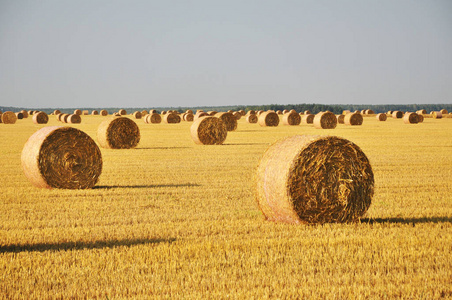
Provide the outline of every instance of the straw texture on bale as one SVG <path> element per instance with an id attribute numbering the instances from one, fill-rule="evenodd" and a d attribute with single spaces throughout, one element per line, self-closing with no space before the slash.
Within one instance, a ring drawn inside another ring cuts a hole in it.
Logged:
<path id="1" fill-rule="evenodd" d="M 48 115 L 44 112 L 40 111 L 42 112 L 34 113 L 32 119 L 35 124 L 47 124 L 49 119 Z"/>
<path id="2" fill-rule="evenodd" d="M 180 123 L 181 121 L 181 119 L 179 115 L 175 113 L 171 112 L 166 114 L 165 114 L 163 118 L 164 122 L 168 124 L 173 124 Z"/>
<path id="3" fill-rule="evenodd" d="M 145 119 L 148 121 L 145 123 L 157 124 L 161 123 L 162 119 L 160 114 L 156 113 L 152 113 L 148 115 L 146 115 Z"/>
<path id="4" fill-rule="evenodd" d="M 22 110 L 19 112 L 23 114 L 23 118 L 28 118 L 28 112 L 26 110 Z M 0 113 L 1 115 L 1 110 Z"/>
<path id="5" fill-rule="evenodd" d="M 153 109 L 151 109 L 150 111 L 149 109 L 149 114 L 156 113 L 158 113 L 157 110 Z"/>
<path id="6" fill-rule="evenodd" d="M 398 118 L 397 119 L 403 118 L 403 112 L 401 111 L 393 111 L 392 113 L 392 117 L 394 118 Z"/>
<path id="7" fill-rule="evenodd" d="M 142 117 L 142 113 L 139 111 L 135 111 L 133 114 L 134 118 L 137 119 L 141 119 Z"/>
<path id="8" fill-rule="evenodd" d="M 72 114 L 67 117 L 67 123 L 74 124 L 80 124 L 81 122 L 81 117 L 80 115 Z"/>
<path id="9" fill-rule="evenodd" d="M 424 120 L 424 116 L 422 114 L 418 114 L 418 123 L 422 123 Z"/>
<path id="10" fill-rule="evenodd" d="M 15 113 L 18 120 L 25 118 L 24 117 L 23 113 L 19 112 L 18 112 L 16 113 Z"/>
<path id="11" fill-rule="evenodd" d="M 313 123 L 315 128 L 320 129 L 332 129 L 336 128 L 337 124 L 337 119 L 333 112 L 322 112 L 315 115 Z"/>
<path id="12" fill-rule="evenodd" d="M 268 111 L 258 114 L 258 122 L 260 126 L 264 127 L 268 126 L 275 127 L 279 125 L 279 121 L 280 121 L 279 117 L 276 113 L 276 112 L 271 111 Z"/>
<path id="13" fill-rule="evenodd" d="M 344 124 L 346 125 L 350 125 L 357 126 L 362 125 L 363 121 L 363 116 L 359 113 L 350 113 L 344 116 Z"/>
<path id="14" fill-rule="evenodd" d="M 379 121 L 386 121 L 387 119 L 387 115 L 383 113 L 380 113 L 376 115 L 376 119 Z"/>
<path id="15" fill-rule="evenodd" d="M 229 131 L 233 131 L 237 129 L 237 120 L 235 116 L 231 113 L 229 112 L 222 112 L 215 114 L 215 118 L 216 117 L 222 120 L 228 132 Z"/>
<path id="16" fill-rule="evenodd" d="M 74 114 L 81 115 L 82 113 L 83 112 L 79 109 L 75 109 L 77 110 L 74 110 Z"/>
<path id="17" fill-rule="evenodd" d="M 442 118 L 442 114 L 441 111 L 433 111 L 431 114 L 434 119 L 440 119 Z"/>
<path id="18" fill-rule="evenodd" d="M 315 115 L 313 114 L 305 114 L 304 116 L 303 114 L 302 120 L 302 124 L 313 124 L 314 119 Z"/>
<path id="19" fill-rule="evenodd" d="M 5 111 L 1 116 L 2 123 L 7 124 L 15 124 L 17 120 L 17 117 L 15 113 L 11 111 Z"/>
<path id="20" fill-rule="evenodd" d="M 257 181 L 256 198 L 259 206 L 266 219 L 271 221 L 295 224 L 312 224 L 356 222 L 362 217 L 370 206 L 374 190 L 374 177 L 370 163 L 366 156 L 358 146 L 345 139 L 332 136 L 323 137 L 315 136 L 293 136 L 277 142 L 268 148 L 261 160 L 257 170 L 256 183 Z"/>
<path id="21" fill-rule="evenodd" d="M 368 115 L 375 114 L 375 112 L 373 110 L 369 109 L 367 109 L 367 111 L 366 109 L 364 113 Z"/>
<path id="22" fill-rule="evenodd" d="M 140 132 L 137 124 L 132 120 L 126 117 L 116 117 L 103 121 L 99 126 L 97 132 L 97 138 L 99 143 L 103 148 L 118 149 L 128 149 L 133 148 L 137 146 L 140 140 Z"/>
<path id="23" fill-rule="evenodd" d="M 108 115 L 108 111 L 104 110 L 101 110 L 100 113 L 101 116 L 107 116 Z"/>
<path id="24" fill-rule="evenodd" d="M 418 115 L 416 113 L 412 112 L 408 112 L 404 114 L 403 121 L 406 124 L 417 124 L 418 122 Z"/>
<path id="25" fill-rule="evenodd" d="M 242 116 L 242 114 L 241 113 L 237 111 L 238 112 L 234 112 L 232 113 L 233 115 L 236 119 L 236 120 L 240 120 Z"/>
<path id="26" fill-rule="evenodd" d="M 99 115 L 99 112 L 97 110 L 93 110 L 91 114 L 94 115 Z"/>
<path id="27" fill-rule="evenodd" d="M 447 109 L 442 109 L 440 111 L 442 114 L 443 115 L 449 114 L 448 113 Z"/>
<path id="28" fill-rule="evenodd" d="M 255 115 L 256 113 L 257 112 L 253 110 L 249 110 L 247 113 L 247 115 Z"/>
<path id="29" fill-rule="evenodd" d="M 102 170 L 102 158 L 100 150 L 92 138 L 82 131 L 72 127 L 50 126 L 41 129 L 34 133 L 28 140 L 23 148 L 21 157 L 22 165 L 25 174 L 32 184 L 38 187 L 43 188 L 82 189 L 92 188 L 97 182 Z"/>
<path id="30" fill-rule="evenodd" d="M 242 115 L 240 116 L 245 116 L 246 114 L 245 110 L 241 110 L 237 111 Z"/>
<path id="31" fill-rule="evenodd" d="M 249 123 L 253 124 L 258 122 L 258 118 L 257 115 L 253 114 L 250 114 L 246 116 L 246 121 Z"/>
<path id="32" fill-rule="evenodd" d="M 336 116 L 338 124 L 344 124 L 344 120 L 345 116 L 344 114 L 341 114 Z"/>
<path id="33" fill-rule="evenodd" d="M 193 113 L 185 113 L 183 120 L 188 122 L 192 122 L 194 120 L 194 116 Z"/>
<path id="34" fill-rule="evenodd" d="M 301 117 L 298 113 L 294 111 L 291 111 L 283 115 L 282 120 L 282 124 L 285 125 L 300 125 L 301 121 Z"/>
<path id="35" fill-rule="evenodd" d="M 187 115 L 188 113 L 193 114 L 193 110 L 189 109 L 186 110 Z"/>
<path id="36" fill-rule="evenodd" d="M 121 115 L 126 115 L 127 113 L 128 112 L 124 109 L 121 109 L 117 112 Z"/>
<path id="37" fill-rule="evenodd" d="M 205 145 L 218 145 L 223 144 L 227 136 L 227 130 L 225 125 L 221 119 L 216 117 L 210 116 L 205 116 L 199 118 L 192 123 L 190 130 L 192 139 L 196 144 Z"/>
<path id="38" fill-rule="evenodd" d="M 424 109 L 416 111 L 417 114 L 427 114 L 427 111 Z"/>

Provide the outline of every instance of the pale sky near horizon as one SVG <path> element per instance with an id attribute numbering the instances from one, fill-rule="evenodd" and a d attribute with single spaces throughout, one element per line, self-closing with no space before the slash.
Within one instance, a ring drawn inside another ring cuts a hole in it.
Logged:
<path id="1" fill-rule="evenodd" d="M 238 1 L 206 1 L 46 0 L 42 1 L 0 0 L 0 106 L 35 107 L 190 107 L 203 106 L 313 103 L 328 104 L 405 104 L 452 103 L 452 0 L 384 0 L 374 1 L 360 0 Z"/>

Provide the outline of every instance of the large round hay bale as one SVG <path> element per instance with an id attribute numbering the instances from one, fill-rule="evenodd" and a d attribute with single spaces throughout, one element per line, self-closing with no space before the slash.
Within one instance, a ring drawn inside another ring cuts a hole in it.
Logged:
<path id="1" fill-rule="evenodd" d="M 168 113 L 163 116 L 163 121 L 168 124 L 173 124 L 180 123 L 181 121 L 181 119 L 179 115 L 175 113 L 171 112 Z"/>
<path id="2" fill-rule="evenodd" d="M 15 124 L 17 120 L 17 117 L 15 113 L 11 111 L 5 111 L 1 116 L 2 123 L 7 124 Z"/>
<path id="3" fill-rule="evenodd" d="M 440 111 L 442 115 L 447 115 L 448 113 L 447 109 L 441 109 Z"/>
<path id="4" fill-rule="evenodd" d="M 205 116 L 199 118 L 192 123 L 190 130 L 192 139 L 196 144 L 207 145 L 218 145 L 223 144 L 227 136 L 227 130 L 225 125 L 221 119 L 216 117 L 210 116 Z"/>
<path id="5" fill-rule="evenodd" d="M 91 114 L 94 115 L 99 115 L 99 112 L 97 110 L 93 110 Z"/>
<path id="6" fill-rule="evenodd" d="M 22 165 L 25 174 L 32 184 L 38 187 L 43 188 L 82 189 L 92 188 L 97 182 L 102 170 L 102 158 L 100 150 L 92 138 L 85 133 L 75 128 L 59 126 L 49 126 L 41 129 L 34 133 L 28 140 L 23 148 L 21 157 Z"/>
<path id="7" fill-rule="evenodd" d="M 74 112 L 74 114 L 81 115 L 82 113 L 83 112 L 79 109 L 75 109 Z"/>
<path id="8" fill-rule="evenodd" d="M 133 148 L 137 146 L 140 140 L 140 132 L 137 124 L 132 120 L 126 117 L 116 117 L 103 121 L 99 126 L 97 132 L 97 139 L 102 148 L 119 149 L 128 149 Z"/>
<path id="9" fill-rule="evenodd" d="M 386 121 L 387 119 L 387 115 L 384 113 L 380 113 L 376 115 L 376 119 L 379 121 Z"/>
<path id="10" fill-rule="evenodd" d="M 268 126 L 275 127 L 279 125 L 279 121 L 280 121 L 279 117 L 276 112 L 271 111 L 267 111 L 259 114 L 258 115 L 258 122 L 260 126 L 264 127 Z"/>
<path id="11" fill-rule="evenodd" d="M 194 117 L 193 113 L 185 113 L 184 117 L 183 118 L 184 121 L 189 122 L 193 122 L 194 118 Z"/>
<path id="12" fill-rule="evenodd" d="M 305 114 L 304 116 L 303 114 L 302 120 L 302 124 L 313 124 L 314 119 L 315 115 L 313 114 Z"/>
<path id="13" fill-rule="evenodd" d="M 25 118 L 24 117 L 23 113 L 19 112 L 17 112 L 15 113 L 18 120 Z"/>
<path id="14" fill-rule="evenodd" d="M 362 125 L 363 121 L 363 117 L 362 114 L 358 113 L 350 113 L 344 116 L 344 124 L 346 125 L 350 125 L 357 126 Z"/>
<path id="15" fill-rule="evenodd" d="M 336 128 L 337 124 L 337 119 L 333 112 L 322 112 L 315 115 L 313 123 L 315 128 L 320 129 L 332 129 Z"/>
<path id="16" fill-rule="evenodd" d="M 258 122 L 258 118 L 256 114 L 250 114 L 246 116 L 246 122 L 253 124 L 257 123 Z"/>
<path id="17" fill-rule="evenodd" d="M 128 112 L 124 109 L 121 109 L 117 112 L 121 115 L 126 115 L 127 113 Z"/>
<path id="18" fill-rule="evenodd" d="M 47 124 L 49 119 L 47 114 L 44 112 L 40 111 L 40 112 L 33 114 L 33 118 L 32 119 L 35 124 Z"/>
<path id="19" fill-rule="evenodd" d="M 76 114 L 72 114 L 67 117 L 66 122 L 72 124 L 80 124 L 81 122 L 81 116 Z"/>
<path id="20" fill-rule="evenodd" d="M 289 125 L 293 126 L 296 125 L 300 125 L 301 121 L 301 117 L 298 113 L 294 111 L 291 111 L 283 115 L 282 120 L 282 124 L 285 125 Z"/>
<path id="21" fill-rule="evenodd" d="M 140 111 L 136 111 L 133 113 L 133 117 L 136 119 L 141 119 L 142 117 L 142 113 Z"/>
<path id="22" fill-rule="evenodd" d="M 416 113 L 412 112 L 408 112 L 404 114 L 403 121 L 406 124 L 417 124 L 418 122 L 418 115 Z"/>
<path id="23" fill-rule="evenodd" d="M 157 124 L 161 123 L 162 119 L 160 114 L 156 113 L 151 113 L 145 117 L 147 121 L 147 123 L 152 124 Z"/>
<path id="24" fill-rule="evenodd" d="M 232 113 L 228 112 L 219 112 L 221 113 L 216 113 L 214 116 L 222 120 L 228 132 L 229 131 L 233 131 L 237 129 L 237 120 L 235 116 Z"/>
<path id="25" fill-rule="evenodd" d="M 107 116 L 108 115 L 108 111 L 104 110 L 101 110 L 100 113 L 101 116 Z"/>
<path id="26" fill-rule="evenodd" d="M 393 111 L 392 113 L 392 117 L 394 118 L 398 118 L 397 119 L 403 118 L 403 112 L 401 111 Z"/>
<path id="27" fill-rule="evenodd" d="M 257 183 L 257 201 L 262 212 L 267 219 L 272 221 L 296 224 L 305 223 L 309 224 L 339 222 L 356 222 L 362 217 L 370 206 L 374 190 L 374 175 L 368 159 L 361 149 L 353 143 L 345 139 L 332 136 L 323 137 L 319 136 L 298 136 L 287 138 L 277 142 L 268 148 L 264 154 L 258 166 L 256 179 Z"/>
<path id="28" fill-rule="evenodd" d="M 436 119 L 440 119 L 442 118 L 442 114 L 441 111 L 434 111 L 431 113 L 432 117 L 432 118 Z"/>
<path id="29" fill-rule="evenodd" d="M 339 114 L 341 115 L 336 115 L 338 125 L 339 124 L 344 124 L 344 120 L 345 116 L 344 114 Z"/>

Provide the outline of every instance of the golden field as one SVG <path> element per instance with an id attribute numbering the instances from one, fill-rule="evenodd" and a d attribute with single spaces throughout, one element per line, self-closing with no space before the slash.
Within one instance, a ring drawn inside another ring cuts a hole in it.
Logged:
<path id="1" fill-rule="evenodd" d="M 136 120 L 141 132 L 141 140 L 137 148 L 129 150 L 102 149 L 103 171 L 95 188 L 88 190 L 50 190 L 34 188 L 22 172 L 20 156 L 25 142 L 40 127 L 55 125 L 68 126 L 57 121 L 55 116 L 49 116 L 50 120 L 47 125 L 35 125 L 30 118 L 17 121 L 14 125 L 0 124 L 0 175 L 2 179 L 0 205 L 0 299 L 76 298 L 120 299 L 125 298 L 228 298 L 261 299 L 270 298 L 373 299 L 397 298 L 418 299 L 452 298 L 452 118 L 440 119 L 425 118 L 424 123 L 407 125 L 400 119 L 388 118 L 387 122 L 379 122 L 373 117 L 365 117 L 362 126 L 339 125 L 335 130 L 315 129 L 312 125 L 264 127 L 239 120 L 238 129 L 229 133 L 224 145 L 206 146 L 195 145 L 190 135 L 190 123 L 168 124 L 146 124 L 141 120 Z M 278 224 L 265 221 L 255 201 L 255 173 L 260 158 L 269 145 L 282 138 L 297 134 L 320 135 L 336 135 L 350 140 L 359 146 L 370 160 L 375 177 L 375 191 L 371 206 L 363 220 L 355 224 L 330 224 L 313 226 Z M 82 116 L 82 123 L 69 125 L 84 131 L 96 140 L 97 127 L 107 116 Z"/>

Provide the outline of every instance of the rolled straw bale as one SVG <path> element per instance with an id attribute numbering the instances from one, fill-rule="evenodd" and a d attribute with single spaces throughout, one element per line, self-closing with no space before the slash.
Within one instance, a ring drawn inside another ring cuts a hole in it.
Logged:
<path id="1" fill-rule="evenodd" d="M 278 126 L 280 121 L 279 116 L 275 113 L 277 112 L 267 111 L 260 114 L 258 114 L 258 122 L 260 126 L 265 127 L 267 126 L 274 127 Z"/>
<path id="2" fill-rule="evenodd" d="M 242 116 L 242 114 L 238 112 L 234 112 L 232 113 L 233 115 L 236 119 L 236 120 L 240 120 Z"/>
<path id="3" fill-rule="evenodd" d="M 315 128 L 320 129 L 332 129 L 336 128 L 337 124 L 337 119 L 333 112 L 322 112 L 315 115 L 313 123 Z"/>
<path id="4" fill-rule="evenodd" d="M 221 119 L 213 116 L 205 116 L 199 118 L 192 123 L 190 130 L 192 139 L 196 144 L 207 145 L 218 145 L 223 144 L 227 136 L 227 130 L 225 125 Z"/>
<path id="5" fill-rule="evenodd" d="M 80 115 L 72 114 L 67 117 L 67 123 L 74 124 L 80 124 L 81 122 L 81 117 Z"/>
<path id="6" fill-rule="evenodd" d="M 344 124 L 344 120 L 345 116 L 344 114 L 339 114 L 341 115 L 336 115 L 338 125 L 339 124 Z"/>
<path id="7" fill-rule="evenodd" d="M 235 116 L 232 113 L 228 112 L 222 112 L 215 114 L 215 118 L 216 117 L 222 120 L 228 132 L 229 131 L 233 131 L 237 129 L 237 120 Z"/>
<path id="8" fill-rule="evenodd" d="M 104 110 L 101 110 L 100 113 L 101 116 L 107 116 L 108 115 L 108 111 Z"/>
<path id="9" fill-rule="evenodd" d="M 33 110 L 29 110 L 28 112 L 29 116 L 33 115 L 34 110 L 33 112 Z"/>
<path id="10" fill-rule="evenodd" d="M 41 112 L 36 113 L 34 114 L 32 119 L 35 124 L 47 124 L 49 119 L 47 114 L 46 113 L 41 111 Z"/>
<path id="11" fill-rule="evenodd" d="M 363 116 L 359 113 L 350 113 L 344 116 L 344 124 L 346 125 L 350 125 L 357 126 L 362 125 L 363 121 Z"/>
<path id="12" fill-rule="evenodd" d="M 117 117 L 115 118 L 107 119 L 100 124 L 97 131 L 97 138 L 99 143 L 101 147 L 105 148 L 116 149 L 128 149 L 133 148 L 137 146 L 140 140 L 140 132 L 137 124 L 132 120 L 126 117 Z"/>
<path id="13" fill-rule="evenodd" d="M 416 111 L 416 112 L 418 115 L 421 114 L 427 114 L 427 111 L 424 109 L 420 110 Z"/>
<path id="14" fill-rule="evenodd" d="M 2 123 L 7 124 L 15 124 L 17 120 L 17 117 L 15 113 L 11 111 L 6 111 L 1 115 Z"/>
<path id="15" fill-rule="evenodd" d="M 0 114 L 3 114 L 2 110 L 0 110 Z"/>
<path id="16" fill-rule="evenodd" d="M 350 110 L 343 110 L 342 114 L 345 115 L 351 112 Z"/>
<path id="17" fill-rule="evenodd" d="M 262 110 L 260 110 L 256 112 L 257 116 L 259 116 L 265 112 Z"/>
<path id="18" fill-rule="evenodd" d="M 416 113 L 412 112 L 408 112 L 404 114 L 403 121 L 406 124 L 417 124 L 418 122 L 418 115 Z"/>
<path id="19" fill-rule="evenodd" d="M 2 117 L 1 119 L 3 113 L 0 111 L 0 123 L 4 123 L 2 121 Z"/>
<path id="20" fill-rule="evenodd" d="M 250 114 L 246 116 L 246 121 L 249 123 L 253 124 L 258 122 L 258 118 L 257 115 L 253 114 Z"/>
<path id="21" fill-rule="evenodd" d="M 99 115 L 99 112 L 97 110 L 93 110 L 91 114 L 94 115 Z"/>
<path id="22" fill-rule="evenodd" d="M 167 111 L 163 111 L 165 110 L 161 111 L 161 115 L 163 115 L 167 114 Z"/>
<path id="23" fill-rule="evenodd" d="M 200 111 L 196 113 L 194 117 L 194 120 L 196 120 L 201 117 L 208 116 L 210 116 L 205 112 Z"/>
<path id="24" fill-rule="evenodd" d="M 83 110 L 82 113 L 82 115 L 89 115 L 89 111 L 87 110 Z"/>
<path id="25" fill-rule="evenodd" d="M 289 112 L 287 109 L 284 109 L 282 112 L 282 114 L 285 114 Z"/>
<path id="26" fill-rule="evenodd" d="M 166 114 L 165 114 L 163 118 L 164 122 L 168 124 L 173 124 L 182 122 L 180 116 L 175 113 L 171 112 Z"/>
<path id="27" fill-rule="evenodd" d="M 122 115 L 118 112 L 114 112 L 112 115 L 112 116 L 117 117 L 121 117 Z"/>
<path id="28" fill-rule="evenodd" d="M 23 118 L 28 118 L 28 112 L 25 110 L 23 110 L 19 111 L 23 114 Z M 1 114 L 1 110 L 0 112 Z"/>
<path id="29" fill-rule="evenodd" d="M 189 122 L 193 122 L 194 118 L 194 115 L 191 113 L 186 113 L 183 118 L 183 120 Z"/>
<path id="30" fill-rule="evenodd" d="M 21 157 L 22 165 L 25 174 L 32 184 L 38 187 L 43 188 L 82 189 L 92 188 L 97 182 L 102 170 L 102 158 L 100 150 L 92 138 L 85 133 L 75 128 L 60 126 L 49 126 L 41 129 L 34 133 L 28 140 L 23 148 Z"/>
<path id="31" fill-rule="evenodd" d="M 245 116 L 246 114 L 245 110 L 241 110 L 237 111 L 242 115 L 240 116 Z"/>
<path id="32" fill-rule="evenodd" d="M 361 114 L 365 114 L 365 110 L 361 110 L 361 112 L 360 110 Z"/>
<path id="33" fill-rule="evenodd" d="M 392 116 L 393 112 L 393 110 L 392 112 L 391 110 L 387 112 L 387 115 Z"/>
<path id="34" fill-rule="evenodd" d="M 23 113 L 19 112 L 17 112 L 15 113 L 18 120 L 21 119 L 23 119 L 24 118 Z"/>
<path id="35" fill-rule="evenodd" d="M 441 109 L 440 111 L 442 115 L 447 115 L 448 113 L 447 109 Z"/>
<path id="36" fill-rule="evenodd" d="M 74 110 L 74 114 L 76 114 L 81 115 L 82 113 L 83 112 L 79 109 L 75 109 L 77 110 Z"/>
<path id="37" fill-rule="evenodd" d="M 305 110 L 304 113 L 304 115 L 308 115 L 311 114 L 310 110 Z"/>
<path id="38" fill-rule="evenodd" d="M 68 123 L 68 121 L 69 117 L 73 114 L 64 114 L 63 118 L 62 116 L 63 122 L 64 123 Z"/>
<path id="39" fill-rule="evenodd" d="M 376 119 L 379 121 L 386 121 L 387 119 L 387 115 L 383 113 L 380 113 L 376 115 Z"/>
<path id="40" fill-rule="evenodd" d="M 121 109 L 117 112 L 121 115 L 126 115 L 127 113 L 128 112 L 124 109 Z"/>
<path id="41" fill-rule="evenodd" d="M 56 115 L 55 116 L 58 121 L 62 121 L 60 119 L 63 114 L 61 113 Z"/>
<path id="42" fill-rule="evenodd" d="M 442 118 L 442 114 L 441 111 L 433 111 L 432 114 L 432 118 L 436 119 L 440 119 Z"/>
<path id="43" fill-rule="evenodd" d="M 394 118 L 398 118 L 397 119 L 403 118 L 403 112 L 401 111 L 393 111 L 392 113 L 392 117 Z"/>
<path id="44" fill-rule="evenodd" d="M 57 120 L 61 122 L 65 121 L 64 120 L 63 118 L 65 114 L 63 113 L 57 115 Z"/>
<path id="45" fill-rule="evenodd" d="M 149 114 L 158 113 L 157 110 L 153 109 L 152 108 L 149 112 Z"/>
<path id="46" fill-rule="evenodd" d="M 301 121 L 301 117 L 298 113 L 294 111 L 291 111 L 283 115 L 282 120 L 282 124 L 285 125 L 292 125 L 290 126 L 296 125 L 300 125 Z"/>
<path id="47" fill-rule="evenodd" d="M 302 124 L 313 124 L 314 119 L 315 115 L 313 114 L 305 114 L 304 116 L 303 114 L 302 120 Z"/>
<path id="48" fill-rule="evenodd" d="M 189 109 L 187 109 L 186 112 L 187 113 L 193 114 L 193 110 Z"/>
<path id="49" fill-rule="evenodd" d="M 333 136 L 301 136 L 297 135 L 278 141 L 267 149 L 258 166 L 256 179 L 257 183 L 256 198 L 261 211 L 267 220 L 295 224 L 318 224 L 336 222 L 341 223 L 358 221 L 365 213 L 370 206 L 374 190 L 374 176 L 370 163 L 366 156 L 358 146 L 348 140 Z"/>
<path id="50" fill-rule="evenodd" d="M 253 110 L 249 110 L 247 113 L 247 115 L 255 115 L 256 113 L 257 112 Z"/>
<path id="51" fill-rule="evenodd" d="M 153 124 L 157 124 L 161 123 L 162 119 L 160 114 L 156 113 L 154 113 L 147 115 L 148 124 L 149 123 Z"/>
<path id="52" fill-rule="evenodd" d="M 215 111 L 209 111 L 206 113 L 210 116 L 213 116 L 217 114 L 219 112 Z"/>
<path id="53" fill-rule="evenodd" d="M 424 120 L 424 118 L 423 114 L 418 114 L 418 123 L 422 123 Z"/>
<path id="54" fill-rule="evenodd" d="M 133 117 L 136 119 L 141 119 L 142 117 L 142 113 L 140 111 L 136 111 L 133 113 Z"/>
<path id="55" fill-rule="evenodd" d="M 147 114 L 148 116 L 148 111 L 144 110 L 142 110 L 141 113 L 142 117 L 146 116 Z"/>
<path id="56" fill-rule="evenodd" d="M 368 115 L 372 115 L 376 113 L 372 110 L 370 109 L 366 109 L 368 110 L 365 110 L 365 114 Z"/>

